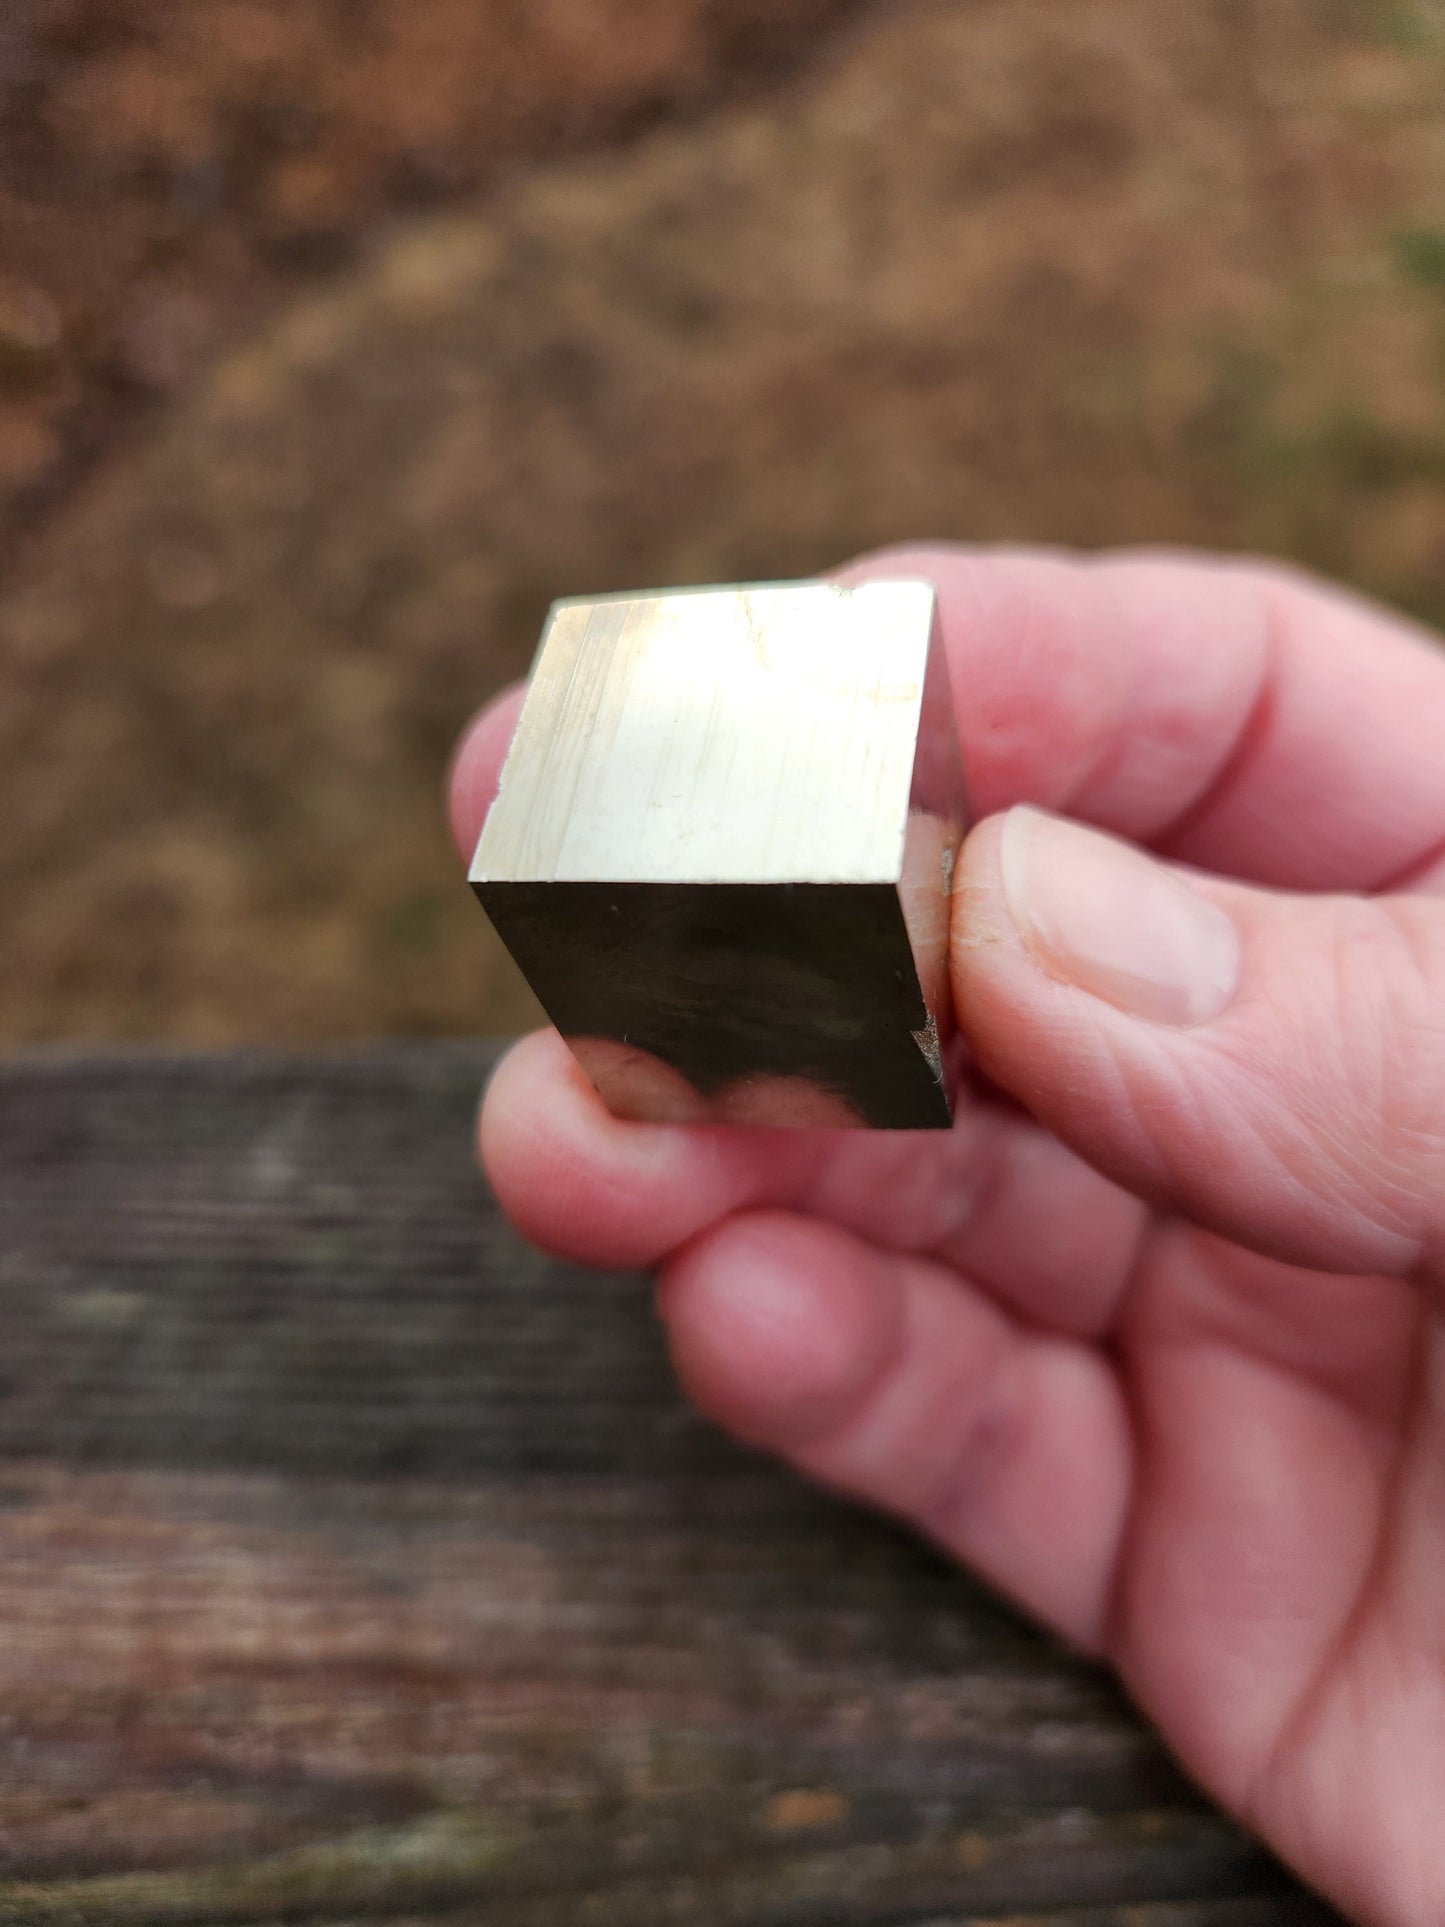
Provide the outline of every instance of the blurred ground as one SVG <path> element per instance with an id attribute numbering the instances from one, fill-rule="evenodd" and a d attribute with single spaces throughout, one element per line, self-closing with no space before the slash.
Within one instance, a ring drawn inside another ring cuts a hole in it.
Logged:
<path id="1" fill-rule="evenodd" d="M 661 113 L 704 107 L 733 91 L 779 77 L 814 48 L 818 31 L 858 10 L 855 0 L 396 0 L 6 0 L 0 15 L 0 546 L 7 545 L 106 453 L 151 397 L 174 391 L 306 278 L 344 263 L 381 221 L 474 190 L 504 167 L 590 140 L 623 140 Z"/>
<path id="2" fill-rule="evenodd" d="M 511 1027 L 527 1011 L 441 841 L 435 798 L 451 736 L 474 703 L 524 665 L 554 593 L 807 572 L 895 536 L 1195 542 L 1282 550 L 1445 619 L 1445 0 L 872 0 L 627 0 L 235 0 L 177 9 L 160 0 L 23 0 L 0 27 L 4 125 L 0 197 L 0 680 L 4 925 L 0 1037 L 325 1038 Z"/>

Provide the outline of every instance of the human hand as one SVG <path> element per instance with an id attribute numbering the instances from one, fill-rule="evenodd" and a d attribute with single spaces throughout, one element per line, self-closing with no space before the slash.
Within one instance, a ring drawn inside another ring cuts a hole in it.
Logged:
<path id="1" fill-rule="evenodd" d="M 700 1406 L 742 1437 L 911 1522 L 1074 1643 L 1108 1659 L 1198 1780 L 1338 1904 L 1379 1927 L 1438 1927 L 1445 1903 L 1445 665 L 1404 623 L 1282 571 L 1156 556 L 1101 560 L 933 549 L 874 557 L 849 576 L 923 575 L 937 584 L 973 801 L 981 816 L 956 872 L 951 967 L 963 1034 L 988 1087 L 962 1093 L 952 1134 L 906 1136 L 623 1125 L 606 1112 L 554 1033 L 527 1039 L 499 1067 L 483 1109 L 481 1151 L 499 1198 L 522 1231 L 551 1250 L 598 1266 L 659 1266 L 659 1303 L 681 1379 Z M 454 765 L 450 806 L 459 847 L 473 847 L 518 707 L 514 692 L 474 723 Z"/>

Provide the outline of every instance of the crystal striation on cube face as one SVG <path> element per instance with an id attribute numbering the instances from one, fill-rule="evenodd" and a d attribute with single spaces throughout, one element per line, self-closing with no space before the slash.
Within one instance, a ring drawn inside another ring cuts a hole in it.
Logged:
<path id="1" fill-rule="evenodd" d="M 610 1109 L 628 1119 L 944 1129 L 952 1119 L 947 1067 L 954 1028 L 947 964 L 949 889 L 967 812 L 956 722 L 932 587 L 917 581 L 861 584 L 801 583 L 564 601 L 552 610 L 496 799 L 477 848 L 470 881 L 505 943 Z"/>

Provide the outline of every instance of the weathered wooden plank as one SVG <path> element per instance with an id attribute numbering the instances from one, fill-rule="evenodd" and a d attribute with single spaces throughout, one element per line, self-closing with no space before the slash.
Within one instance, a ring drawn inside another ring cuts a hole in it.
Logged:
<path id="1" fill-rule="evenodd" d="M 1331 1918 L 1187 1788 L 1103 1676 L 1061 1654 L 921 1547 L 725 1444 L 679 1404 L 637 1280 L 603 1280 L 527 1253 L 500 1222 L 470 1159 L 470 1119 L 487 1052 L 439 1047 L 318 1061 L 31 1058 L 0 1073 L 0 1921 L 211 1922 L 484 1919 L 498 1927 L 551 1923 L 959 1923 L 1006 1915 L 1054 1927 L 1279 1927 Z"/>
<path id="2" fill-rule="evenodd" d="M 515 1241 L 490 1208 L 470 1155 L 471 1119 L 487 1053 L 443 1050 L 319 1064 L 115 1061 L 98 1072 L 56 1061 L 14 1067 L 0 1085 L 0 1347 L 6 1387 L 0 1402 L 0 1450 L 56 1450 L 81 1461 L 457 1475 L 487 1471 L 716 1471 L 735 1462 L 672 1399 L 660 1348 L 639 1312 L 643 1288 L 549 1265 Z"/>

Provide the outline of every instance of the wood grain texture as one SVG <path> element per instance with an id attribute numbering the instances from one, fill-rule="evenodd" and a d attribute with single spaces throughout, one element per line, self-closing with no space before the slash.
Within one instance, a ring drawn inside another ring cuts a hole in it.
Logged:
<path id="1" fill-rule="evenodd" d="M 685 1410 L 671 1387 L 641 1281 L 601 1279 L 527 1253 L 503 1226 L 470 1161 L 470 1119 L 487 1052 L 434 1047 L 313 1061 L 44 1058 L 0 1074 L 0 1923 L 488 1922 L 775 1927 L 999 1920 L 1053 1927 L 1319 1927 L 1333 1918 L 1190 1791 L 1103 1676 L 1063 1655 L 913 1542 L 728 1446 Z"/>

